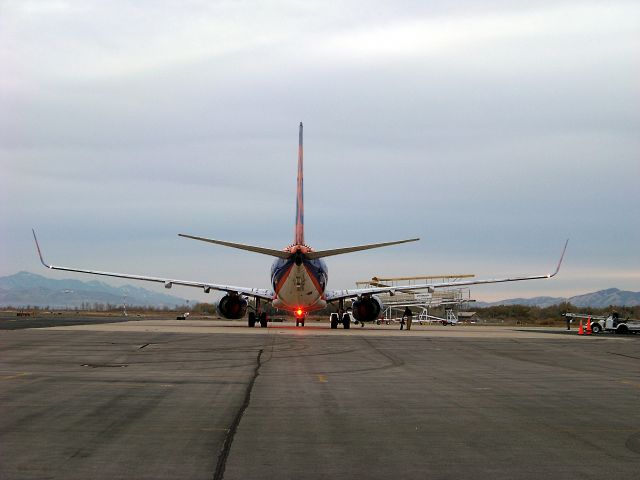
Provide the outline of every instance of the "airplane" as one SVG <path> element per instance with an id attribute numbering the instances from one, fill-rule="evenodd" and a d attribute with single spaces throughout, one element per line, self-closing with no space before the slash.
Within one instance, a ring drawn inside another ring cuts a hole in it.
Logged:
<path id="1" fill-rule="evenodd" d="M 178 234 L 182 237 L 275 257 L 271 270 L 271 289 L 242 287 L 205 282 L 184 280 L 50 265 L 45 262 L 34 230 L 32 230 L 38 254 L 43 265 L 50 269 L 161 283 L 168 289 L 175 285 L 200 288 L 206 293 L 215 290 L 225 293 L 216 306 L 219 314 L 226 319 L 241 319 L 246 315 L 251 297 L 255 300 L 255 309 L 248 314 L 248 327 L 254 327 L 259 321 L 260 327 L 267 327 L 267 314 L 261 310 L 261 302 L 270 302 L 273 307 L 294 313 L 297 326 L 304 327 L 307 314 L 325 308 L 328 303 L 338 303 L 339 316 L 331 316 L 331 328 L 335 330 L 340 322 L 345 329 L 351 328 L 348 315 L 344 315 L 344 300 L 351 300 L 353 315 L 359 322 L 371 322 L 376 320 L 385 307 L 377 294 L 424 290 L 432 292 L 439 288 L 553 278 L 558 273 L 567 247 L 568 239 L 564 246 L 560 259 L 554 272 L 550 274 L 495 279 L 455 281 L 397 286 L 375 286 L 363 288 L 336 290 L 327 290 L 328 270 L 323 258 L 338 255 L 417 241 L 417 238 L 316 251 L 305 243 L 304 230 L 303 169 L 303 125 L 300 121 L 299 130 L 296 211 L 293 243 L 281 250 L 237 243 L 186 234 Z"/>

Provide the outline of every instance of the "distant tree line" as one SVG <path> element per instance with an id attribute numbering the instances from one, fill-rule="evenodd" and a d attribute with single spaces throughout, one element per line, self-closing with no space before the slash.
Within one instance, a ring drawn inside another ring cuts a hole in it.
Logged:
<path id="1" fill-rule="evenodd" d="M 117 304 L 94 302 L 95 303 L 83 302 L 81 306 L 69 307 L 61 305 L 34 306 L 30 305 L 22 306 L 3 306 L 2 309 L 7 310 L 51 311 L 72 311 L 118 312 L 123 312 L 123 304 Z M 132 306 L 126 305 L 126 312 L 167 312 L 186 311 L 190 308 L 186 305 L 176 305 L 171 307 L 167 306 Z"/>
<path id="2" fill-rule="evenodd" d="M 640 306 L 627 307 L 619 306 L 612 306 L 605 308 L 576 307 L 567 301 L 559 304 L 546 307 L 519 305 L 505 305 L 474 308 L 474 304 L 469 304 L 468 309 L 476 312 L 476 317 L 484 322 L 531 324 L 559 324 L 565 321 L 562 313 L 582 313 L 600 316 L 607 316 L 614 310 L 623 318 L 631 318 L 640 319 Z M 210 316 L 217 316 L 216 304 L 203 302 L 192 305 L 158 306 L 127 306 L 126 311 L 133 314 L 138 313 L 161 313 L 190 312 L 197 315 Z M 56 306 L 47 306 L 3 307 L 6 310 L 49 311 L 89 311 L 118 313 L 123 311 L 123 305 L 96 302 L 91 304 L 87 303 L 80 307 L 68 308 Z M 263 303 L 262 308 L 270 317 L 289 316 L 289 313 L 277 310 L 268 303 Z M 328 316 L 332 313 L 337 311 L 337 305 L 331 304 L 324 309 L 313 313 L 313 317 Z M 429 308 L 429 313 L 436 316 L 445 317 L 445 307 Z M 255 302 L 250 301 L 249 311 L 255 308 Z"/>
<path id="3" fill-rule="evenodd" d="M 529 306 L 521 305 L 507 305 L 478 308 L 469 308 L 476 312 L 476 316 L 484 320 L 495 321 L 518 321 L 522 323 L 560 323 L 564 321 L 563 313 L 583 313 L 598 316 L 606 316 L 615 311 L 623 318 L 640 318 L 640 306 L 627 307 L 619 306 L 611 306 L 603 308 L 578 307 L 568 302 L 564 302 L 559 304 L 546 307 Z"/>

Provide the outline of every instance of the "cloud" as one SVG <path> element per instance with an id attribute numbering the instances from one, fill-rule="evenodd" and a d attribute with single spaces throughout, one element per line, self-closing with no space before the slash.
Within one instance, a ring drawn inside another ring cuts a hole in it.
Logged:
<path id="1" fill-rule="evenodd" d="M 174 237 L 179 231 L 277 247 L 291 241 L 298 121 L 305 121 L 307 239 L 319 248 L 421 235 L 421 244 L 408 250 L 341 258 L 332 264 L 331 287 L 344 287 L 378 267 L 394 274 L 465 269 L 479 274 L 522 273 L 544 267 L 568 235 L 572 260 L 586 269 L 637 272 L 640 204 L 636 182 L 638 177 L 640 72 L 634 58 L 638 48 L 640 8 L 633 2 L 594 3 L 590 2 L 349 2 L 341 5 L 322 2 L 98 2 L 6 2 L 0 17 L 0 60 L 10 74 L 0 77 L 0 144 L 2 241 L 5 274 L 35 267 L 29 228 L 38 225 L 57 258 L 107 269 L 120 268 L 163 275 L 211 274 L 213 281 L 266 286 L 268 263 L 224 251 L 185 245 Z M 620 289 L 633 282 L 633 277 L 618 273 Z M 615 280 L 597 276 L 603 289 Z"/>

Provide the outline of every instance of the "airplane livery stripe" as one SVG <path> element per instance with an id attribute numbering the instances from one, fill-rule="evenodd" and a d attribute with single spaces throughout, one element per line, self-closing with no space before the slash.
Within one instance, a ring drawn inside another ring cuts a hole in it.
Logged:
<path id="1" fill-rule="evenodd" d="M 308 262 L 305 262 L 304 264 L 306 272 L 308 273 L 309 277 L 312 281 L 316 289 L 321 295 L 324 294 L 324 288 L 320 282 L 320 279 L 317 273 L 312 270 L 314 269 L 309 268 Z"/>
<path id="2" fill-rule="evenodd" d="M 278 260 L 274 266 L 272 272 L 272 284 L 277 296 L 278 292 L 279 293 L 290 274 L 293 268 L 294 264 L 294 260 Z"/>

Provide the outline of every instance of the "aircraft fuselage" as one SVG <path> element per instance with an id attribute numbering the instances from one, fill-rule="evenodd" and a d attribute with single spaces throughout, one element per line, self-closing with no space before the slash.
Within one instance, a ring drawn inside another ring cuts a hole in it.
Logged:
<path id="1" fill-rule="evenodd" d="M 295 246 L 291 251 L 297 252 L 291 257 L 286 259 L 279 258 L 274 261 L 271 268 L 271 281 L 276 297 L 273 302 L 274 307 L 290 311 L 300 310 L 307 312 L 322 309 L 327 305 L 324 296 L 328 279 L 328 269 L 323 259 L 307 259 L 301 250 L 308 247 Z"/>

